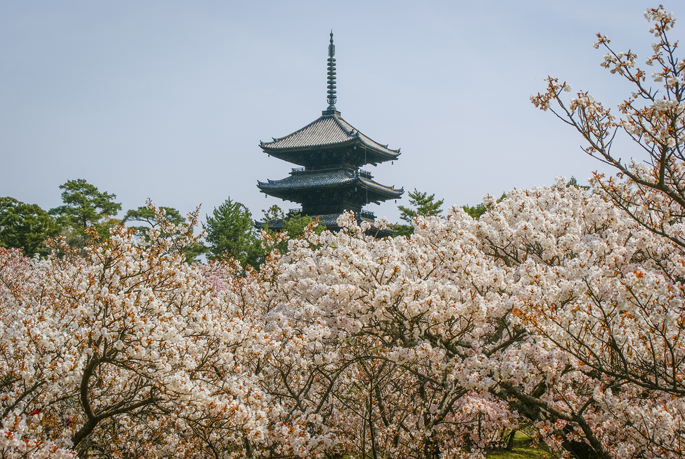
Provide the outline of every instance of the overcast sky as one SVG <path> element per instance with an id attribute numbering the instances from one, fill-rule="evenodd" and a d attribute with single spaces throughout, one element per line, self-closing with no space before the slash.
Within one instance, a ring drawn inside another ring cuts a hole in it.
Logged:
<path id="1" fill-rule="evenodd" d="M 545 89 L 544 77 L 554 75 L 613 107 L 631 88 L 599 66 L 603 53 L 591 47 L 597 31 L 609 36 L 617 50 L 634 50 L 643 62 L 653 41 L 642 13 L 652 4 L 634 0 L 526 1 L 264 1 L 0 1 L 0 194 L 48 209 L 61 204 L 59 184 L 80 177 L 117 197 L 125 210 L 143 205 L 148 196 L 158 205 L 175 207 L 185 213 L 201 204 L 203 216 L 229 197 L 245 204 L 257 219 L 273 203 L 287 209 L 297 205 L 259 194 L 257 180 L 285 178 L 293 165 L 269 157 L 259 149 L 259 141 L 284 136 L 317 119 L 326 107 L 326 56 L 330 29 L 335 35 L 338 82 L 338 107 L 344 119 L 376 141 L 403 152 L 398 162 L 368 168 L 380 183 L 434 193 L 448 205 L 478 204 L 486 193 L 498 195 L 507 190 L 551 184 L 556 176 L 576 177 L 582 184 L 601 165 L 582 153 L 580 137 L 551 114 L 534 109 L 528 97 Z M 366 208 L 397 222 L 397 205 L 392 201 Z M 664 4 L 685 22 L 685 1 Z M 684 23 L 671 36 L 682 39 Z M 635 151 L 622 144 L 624 159 Z"/>

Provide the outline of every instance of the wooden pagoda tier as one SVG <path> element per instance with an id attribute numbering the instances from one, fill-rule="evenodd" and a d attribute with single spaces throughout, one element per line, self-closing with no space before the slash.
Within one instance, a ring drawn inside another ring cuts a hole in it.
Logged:
<path id="1" fill-rule="evenodd" d="M 386 145 L 381 145 L 359 131 L 344 120 L 336 110 L 326 110 L 321 117 L 303 128 L 289 135 L 266 143 L 260 141 L 260 146 L 265 153 L 288 162 L 302 166 L 308 169 L 322 169 L 343 165 L 356 168 L 368 164 L 376 165 L 383 162 L 396 160 L 400 154 L 400 149 L 396 150 L 389 149 Z"/>
<path id="2" fill-rule="evenodd" d="M 373 140 L 345 121 L 335 107 L 336 98 L 334 46 L 332 32 L 328 52 L 328 108 L 323 112 L 321 117 L 304 127 L 284 137 L 274 138 L 272 142 L 259 142 L 264 153 L 303 167 L 292 170 L 289 177 L 279 180 L 258 181 L 258 188 L 265 194 L 300 204 L 302 208 L 290 210 L 316 219 L 331 230 L 338 230 L 336 219 L 344 212 L 353 211 L 358 221 L 374 221 L 373 213 L 364 211 L 363 206 L 372 202 L 378 204 L 383 201 L 399 198 L 405 190 L 376 183 L 370 173 L 359 168 L 367 164 L 375 165 L 399 158 L 400 150 L 393 150 Z M 258 228 L 265 225 L 277 229 L 283 226 L 279 221 L 257 222 Z"/>
<path id="3" fill-rule="evenodd" d="M 373 181 L 372 175 L 366 171 L 355 169 L 336 168 L 321 170 L 294 169 L 288 177 L 281 180 L 262 182 L 258 182 L 259 189 L 266 194 L 286 200 L 302 204 L 301 214 L 306 215 L 315 215 L 341 213 L 346 211 L 361 212 L 363 206 L 371 202 L 378 204 L 382 201 L 399 198 L 404 190 L 386 186 Z"/>

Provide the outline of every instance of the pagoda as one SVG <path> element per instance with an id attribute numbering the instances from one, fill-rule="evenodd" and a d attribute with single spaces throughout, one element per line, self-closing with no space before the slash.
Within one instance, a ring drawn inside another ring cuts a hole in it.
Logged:
<path id="1" fill-rule="evenodd" d="M 353 211 L 358 222 L 375 220 L 375 215 L 363 209 L 365 205 L 399 198 L 405 190 L 381 184 L 373 180 L 371 173 L 359 168 L 368 164 L 375 165 L 397 159 L 401 150 L 393 150 L 373 140 L 345 121 L 336 107 L 336 69 L 335 48 L 331 31 L 328 49 L 327 82 L 327 108 L 318 119 L 304 127 L 284 137 L 274 138 L 272 142 L 260 142 L 261 149 L 267 154 L 299 166 L 293 169 L 288 177 L 281 180 L 258 181 L 258 188 L 265 194 L 300 204 L 301 208 L 289 210 L 316 219 L 330 230 L 338 230 L 337 219 L 344 212 Z M 271 228 L 282 228 L 282 221 L 267 222 Z"/>

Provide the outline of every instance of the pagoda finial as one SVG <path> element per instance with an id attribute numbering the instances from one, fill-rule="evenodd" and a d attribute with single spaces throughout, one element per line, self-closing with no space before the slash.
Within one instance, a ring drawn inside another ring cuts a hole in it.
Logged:
<path id="1" fill-rule="evenodd" d="M 335 104 L 337 100 L 336 95 L 336 61 L 334 57 L 335 53 L 335 46 L 333 42 L 333 33 L 331 29 L 330 38 L 330 42 L 328 48 L 327 84 L 327 100 L 329 105 L 327 110 L 332 111 L 336 110 Z"/>

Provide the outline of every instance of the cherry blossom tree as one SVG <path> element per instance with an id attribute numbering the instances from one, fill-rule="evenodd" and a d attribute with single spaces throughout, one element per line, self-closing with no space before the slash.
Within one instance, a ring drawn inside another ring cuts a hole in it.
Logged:
<path id="1" fill-rule="evenodd" d="M 673 382 L 680 379 L 683 370 L 681 345 L 682 287 L 672 276 L 681 268 L 683 259 L 678 246 L 646 229 L 602 195 L 566 186 L 560 181 L 555 188 L 517 191 L 481 218 L 477 235 L 485 242 L 484 251 L 510 267 L 510 301 L 516 305 L 513 314 L 530 335 L 525 354 L 509 356 L 501 370 L 501 395 L 507 394 L 536 411 L 534 417 L 552 447 L 556 443 L 568 450 L 584 450 L 588 457 L 622 457 L 627 453 L 652 457 L 680 456 L 682 440 L 680 394 Z M 589 447 L 569 443 L 579 438 Z"/>
<path id="2" fill-rule="evenodd" d="M 562 179 L 554 187 L 510 192 L 502 202 L 485 202 L 490 210 L 477 221 L 456 208 L 445 218 L 418 218 L 413 238 L 374 240 L 350 218 L 339 222 L 347 230 L 340 233 L 307 234 L 307 239 L 290 241 L 287 255 L 274 254 L 251 279 L 220 275 L 222 286 L 245 311 L 257 304 L 270 336 L 281 344 L 252 371 L 263 376 L 264 390 L 281 404 L 284 416 L 276 423 L 270 453 L 301 456 L 350 454 L 379 457 L 479 457 L 484 449 L 501 444 L 502 432 L 517 428 L 523 417 L 534 424 L 549 447 L 569 451 L 579 457 L 681 457 L 682 421 L 681 397 L 673 383 L 681 380 L 679 304 L 683 296 L 678 283 L 671 279 L 683 265 L 677 245 L 647 230 L 600 193 L 567 186 Z M 669 316 L 663 304 L 674 305 Z"/>
<path id="3" fill-rule="evenodd" d="M 88 247 L 84 257 L 66 247 L 43 260 L 25 260 L 15 251 L 0 251 L 0 295 L 3 321 L 0 378 L 2 385 L 3 433 L 8 440 L 29 431 L 25 446 L 37 441 L 78 452 L 79 456 L 104 456 L 155 457 L 172 453 L 188 457 L 226 456 L 227 451 L 243 450 L 252 442 L 263 442 L 268 399 L 246 372 L 245 362 L 259 357 L 271 344 L 260 330 L 234 316 L 230 305 L 220 302 L 201 271 L 185 265 L 181 248 L 195 242 L 191 226 L 174 227 L 159 214 L 160 228 L 148 230 L 148 240 L 135 237 L 134 231 L 121 227 L 112 231 L 109 239 Z"/>
<path id="4" fill-rule="evenodd" d="M 535 263 L 528 277 L 531 285 L 526 306 L 520 309 L 528 324 L 585 368 L 584 373 L 596 379 L 592 395 L 586 395 L 588 408 L 594 411 L 601 406 L 601 417 L 612 424 L 611 429 L 621 428 L 622 440 L 604 446 L 607 453 L 622 455 L 682 456 L 682 382 L 683 262 L 683 159 L 684 63 L 674 55 L 678 44 L 667 35 L 676 23 L 676 19 L 661 6 L 647 10 L 644 17 L 653 23 L 650 31 L 657 39 L 645 64 L 656 67 L 649 80 L 646 72 L 636 66 L 637 56 L 634 52 L 615 52 L 608 38 L 599 34 L 595 47 L 607 50 L 602 66 L 633 84 L 633 92 L 618 108 L 617 117 L 585 91 L 566 101 L 562 94 L 571 87 L 555 78 L 549 78 L 547 91 L 532 98 L 533 104 L 544 110 L 549 110 L 578 131 L 586 141 L 585 152 L 618 170 L 615 178 L 596 173 L 592 185 L 620 211 L 611 221 L 622 222 L 619 226 L 610 225 L 602 231 L 612 235 L 613 242 L 607 237 L 597 246 L 601 251 L 586 259 L 577 258 L 575 269 L 557 267 L 560 259 L 554 258 L 554 269 L 547 268 L 545 263 Z M 615 136 L 624 133 L 646 154 L 646 160 L 625 162 L 612 150 Z M 539 289 L 545 283 L 559 287 L 543 295 Z"/>
<path id="5" fill-rule="evenodd" d="M 506 402 L 490 391 L 496 381 L 478 369 L 482 361 L 498 360 L 505 350 L 520 343 L 526 334 L 524 329 L 509 326 L 508 316 L 512 309 L 501 296 L 506 290 L 504 270 L 494 258 L 486 256 L 463 231 L 452 232 L 439 217 L 423 220 L 414 237 L 377 240 L 366 235 L 367 226 L 359 227 L 349 215 L 339 222 L 347 230 L 337 234 L 308 232 L 305 239 L 290 241 L 287 255 L 273 254 L 254 277 L 239 278 L 213 270 L 223 289 L 246 311 L 258 304 L 270 336 L 282 344 L 254 371 L 261 374 L 267 392 L 281 405 L 285 415 L 273 428 L 281 442 L 270 450 L 277 454 L 307 456 L 322 453 L 332 458 L 348 454 L 379 457 L 436 457 L 460 455 L 465 452 L 480 455 L 483 449 L 500 443 L 502 430 L 517 427 L 517 418 Z M 463 221 L 473 226 L 474 221 L 461 211 Z"/>
<path id="6" fill-rule="evenodd" d="M 581 91 L 567 102 L 562 93 L 571 91 L 570 85 L 549 76 L 547 91 L 530 98 L 534 105 L 543 110 L 550 110 L 565 123 L 574 127 L 587 143 L 583 148 L 585 152 L 616 169 L 619 174 L 615 177 L 607 177 L 597 173 L 593 185 L 603 190 L 611 200 L 641 224 L 658 234 L 671 239 L 679 245 L 685 247 L 681 224 L 685 205 L 684 169 L 685 96 L 685 61 L 679 59 L 675 53 L 679 43 L 669 38 L 668 34 L 677 20 L 661 6 L 645 11 L 645 18 L 653 23 L 650 32 L 658 40 L 652 44 L 652 52 L 645 64 L 655 68 L 649 78 L 646 71 L 636 66 L 638 56 L 632 52 L 614 51 L 607 37 L 598 33 L 594 47 L 607 50 L 601 65 L 633 86 L 631 96 L 617 107 L 621 115 L 616 116 L 588 93 Z M 626 134 L 646 156 L 644 162 L 633 160 L 625 162 L 613 152 L 614 141 L 618 133 Z"/>

